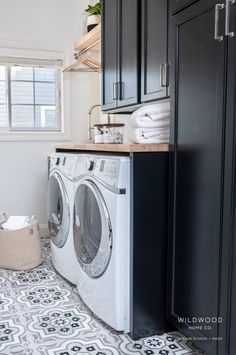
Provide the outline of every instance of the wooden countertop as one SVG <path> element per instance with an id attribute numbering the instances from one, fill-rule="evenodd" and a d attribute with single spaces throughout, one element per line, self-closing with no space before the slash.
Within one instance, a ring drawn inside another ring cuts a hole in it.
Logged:
<path id="1" fill-rule="evenodd" d="M 129 153 L 136 152 L 134 153 L 143 152 L 168 152 L 170 149 L 169 144 L 97 144 L 85 143 L 83 144 L 53 144 L 53 148 L 56 149 L 61 150 L 59 149 L 68 150 L 88 151 L 111 152 Z"/>

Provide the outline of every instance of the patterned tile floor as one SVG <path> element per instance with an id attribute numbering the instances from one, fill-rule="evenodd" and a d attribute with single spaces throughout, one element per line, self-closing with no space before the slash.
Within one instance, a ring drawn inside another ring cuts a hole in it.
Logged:
<path id="1" fill-rule="evenodd" d="M 0 269 L 0 355 L 12 354 L 31 355 L 73 355 L 78 354 L 83 355 L 87 354 L 96 355 L 118 355 L 122 354 L 131 355 L 198 355 L 203 353 L 181 339 L 181 334 L 176 332 L 159 336 L 155 336 L 137 341 L 132 341 L 129 336 L 116 332 L 92 315 L 79 297 L 76 288 L 67 282 L 57 274 L 51 265 L 48 240 L 42 240 L 44 252 L 44 262 L 36 269 L 23 272 Z"/>

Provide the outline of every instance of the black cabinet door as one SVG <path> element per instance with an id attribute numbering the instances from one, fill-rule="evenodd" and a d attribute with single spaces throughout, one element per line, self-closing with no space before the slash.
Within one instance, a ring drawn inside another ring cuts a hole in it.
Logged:
<path id="1" fill-rule="evenodd" d="M 232 355 L 236 354 L 236 269 L 236 172 L 236 94 L 236 8 L 236 4 L 230 4 L 229 8 L 230 12 L 229 21 L 229 31 L 234 32 L 234 36 L 227 36 L 228 47 L 227 55 L 227 84 L 226 107 L 226 123 L 225 146 L 225 158 L 224 209 L 224 218 L 222 260 L 220 309 L 223 320 L 219 334 L 224 339 L 219 344 L 218 355 Z"/>
<path id="2" fill-rule="evenodd" d="M 234 228 L 231 233 L 229 249 L 230 274 L 229 275 L 229 289 L 230 301 L 228 310 L 229 324 L 229 330 L 227 348 L 229 355 L 233 355 L 236 354 L 236 98 L 236 48 L 236 2 L 230 6 L 230 12 L 229 31 L 234 33 L 234 37 L 228 37 L 228 85 L 228 89 L 227 100 L 228 98 L 227 109 L 228 109 L 226 118 L 231 124 L 228 129 L 231 134 L 232 139 L 230 140 L 232 149 L 231 161 L 233 167 L 231 172 L 232 180 L 232 185 L 231 198 L 233 195 L 234 201 L 233 205 L 234 207 L 232 213 L 234 213 L 234 218 L 230 219 L 234 221 Z"/>
<path id="3" fill-rule="evenodd" d="M 231 290 L 230 307 L 230 327 L 228 340 L 229 350 L 228 355 L 232 355 L 236 354 L 236 301 L 235 303 L 236 297 L 236 239 L 235 234 L 236 236 L 236 229 L 234 232 L 234 236 L 232 242 L 232 248 L 233 246 L 232 253 L 233 253 L 232 258 L 232 277 L 231 282 L 232 282 L 231 286 Z M 235 218 L 236 220 L 236 215 Z"/>
<path id="4" fill-rule="evenodd" d="M 144 102 L 165 98 L 167 95 L 167 91 L 168 79 L 166 74 L 167 68 L 167 7 L 168 2 L 165 0 L 142 0 L 142 35 L 141 54 L 142 58 L 141 79 L 141 101 Z"/>
<path id="5" fill-rule="evenodd" d="M 119 9 L 118 14 L 119 24 L 118 37 L 119 49 L 118 68 L 119 78 L 118 82 L 119 88 L 119 94 L 118 107 L 122 107 L 132 105 L 138 103 L 139 95 L 138 87 L 139 53 L 139 35 L 138 28 L 139 18 L 138 0 L 119 0 Z"/>
<path id="6" fill-rule="evenodd" d="M 102 106 L 104 110 L 114 109 L 117 105 L 118 94 L 117 85 L 117 79 L 118 51 L 117 44 L 118 19 L 117 15 L 118 11 L 118 0 L 102 0 L 102 65 L 103 68 L 102 73 Z"/>
<path id="7" fill-rule="evenodd" d="M 172 202 L 171 207 L 172 213 L 172 231 L 170 241 L 171 249 L 171 294 L 168 304 L 169 319 L 187 335 L 192 337 L 207 338 L 203 341 L 197 341 L 208 354 L 216 354 L 217 342 L 210 339 L 217 336 L 217 325 L 211 321 L 209 325 L 205 320 L 190 323 L 199 317 L 218 317 L 218 312 L 220 265 L 220 255 L 222 235 L 222 227 L 223 183 L 222 173 L 224 164 L 224 135 L 225 131 L 224 122 L 224 91 L 225 41 L 214 40 L 215 10 L 216 1 L 201 1 L 187 8 L 172 18 L 171 29 L 171 78 L 172 116 L 171 139 L 174 150 L 172 154 Z M 220 11 L 220 20 L 224 23 L 224 12 Z"/>
<path id="8" fill-rule="evenodd" d="M 172 13 L 172 14 L 181 10 L 185 7 L 197 1 L 200 1 L 198 0 L 170 0 L 170 13 Z M 207 0 L 203 0 L 205 1 Z"/>
<path id="9" fill-rule="evenodd" d="M 235 303 L 236 297 L 236 236 L 235 238 L 236 232 L 236 228 L 234 231 L 234 235 L 233 235 L 231 247 L 232 247 L 231 254 L 230 282 L 231 290 L 230 298 L 229 313 L 229 330 L 227 346 L 228 352 L 225 354 L 230 355 L 235 355 L 236 353 L 236 301 Z M 235 217 L 235 221 L 236 219 L 236 215 Z"/>

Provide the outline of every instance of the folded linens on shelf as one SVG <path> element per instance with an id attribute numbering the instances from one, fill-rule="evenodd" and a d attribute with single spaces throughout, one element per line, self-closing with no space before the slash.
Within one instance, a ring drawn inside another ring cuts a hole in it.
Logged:
<path id="1" fill-rule="evenodd" d="M 165 102 L 160 102 L 156 104 L 148 105 L 144 106 L 132 113 L 129 122 L 129 140 L 133 143 L 147 144 L 148 143 L 169 143 L 170 112 L 170 102 L 169 101 Z"/>
<path id="2" fill-rule="evenodd" d="M 131 115 L 130 121 L 130 125 L 133 127 L 150 128 L 169 127 L 170 121 L 170 114 L 168 111 L 167 113 L 152 115 L 146 114 L 143 116 L 135 116 Z"/>
<path id="3" fill-rule="evenodd" d="M 135 117 L 142 116 L 143 116 L 146 114 L 152 115 L 156 114 L 167 113 L 165 112 L 170 112 L 170 101 L 166 101 L 168 102 L 162 102 L 155 104 L 150 105 L 146 105 L 138 109 L 131 114 Z"/>
<path id="4" fill-rule="evenodd" d="M 134 143 L 146 144 L 147 143 L 168 143 L 169 141 L 169 128 L 163 128 L 158 130 L 154 129 L 142 128 L 138 128 L 134 129 L 130 129 L 129 134 L 129 139 Z"/>

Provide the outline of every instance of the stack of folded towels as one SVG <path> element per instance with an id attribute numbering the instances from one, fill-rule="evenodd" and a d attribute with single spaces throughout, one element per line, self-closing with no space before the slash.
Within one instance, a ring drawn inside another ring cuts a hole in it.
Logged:
<path id="1" fill-rule="evenodd" d="M 142 144 L 151 143 L 169 143 L 170 114 L 170 101 L 151 105 L 147 105 L 137 110 L 132 114 L 130 119 L 129 140 L 133 143 L 138 143 Z"/>

